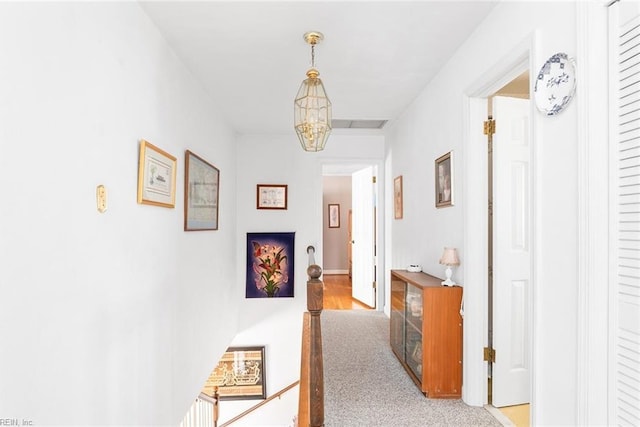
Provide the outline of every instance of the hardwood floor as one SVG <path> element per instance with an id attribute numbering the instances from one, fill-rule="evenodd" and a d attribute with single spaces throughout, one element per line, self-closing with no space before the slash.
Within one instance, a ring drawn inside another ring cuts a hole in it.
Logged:
<path id="1" fill-rule="evenodd" d="M 323 275 L 322 279 L 324 283 L 324 294 L 323 303 L 324 309 L 350 310 L 355 309 L 372 309 L 369 307 L 352 298 L 351 289 L 351 281 L 348 275 Z"/>
<path id="2" fill-rule="evenodd" d="M 528 403 L 523 405 L 519 405 L 507 407 L 499 408 L 501 412 L 507 416 L 513 423 L 514 427 L 529 427 L 530 425 L 529 421 L 530 417 L 530 408 Z"/>

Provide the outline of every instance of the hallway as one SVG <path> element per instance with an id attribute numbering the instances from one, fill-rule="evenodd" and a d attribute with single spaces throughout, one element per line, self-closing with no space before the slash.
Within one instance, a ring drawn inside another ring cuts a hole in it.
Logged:
<path id="1" fill-rule="evenodd" d="M 371 308 L 353 299 L 351 295 L 351 281 L 348 275 L 323 275 L 324 289 L 323 304 L 325 310 L 366 310 L 371 311 Z M 495 409 L 491 412 L 503 426 L 525 427 L 529 427 L 529 409 L 528 405 L 519 405 L 521 406 L 503 408 L 500 410 Z M 399 375 L 405 375 L 401 371 Z"/>

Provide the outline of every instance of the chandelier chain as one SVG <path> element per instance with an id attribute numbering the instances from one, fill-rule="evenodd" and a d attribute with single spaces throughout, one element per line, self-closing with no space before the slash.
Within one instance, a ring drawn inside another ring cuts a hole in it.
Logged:
<path id="1" fill-rule="evenodd" d="M 311 67 L 314 68 L 315 68 L 315 44 L 312 44 L 311 47 Z"/>

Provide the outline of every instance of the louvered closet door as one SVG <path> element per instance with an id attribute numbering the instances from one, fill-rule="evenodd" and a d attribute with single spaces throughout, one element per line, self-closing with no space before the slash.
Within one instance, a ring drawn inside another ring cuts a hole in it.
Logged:
<path id="1" fill-rule="evenodd" d="M 612 141 L 611 171 L 613 204 L 612 251 L 615 267 L 613 286 L 611 334 L 613 341 L 613 367 L 610 371 L 612 378 L 612 414 L 616 425 L 640 426 L 640 10 L 637 2 L 622 2 L 611 7 L 610 12 L 618 15 L 611 22 L 618 22 L 612 30 L 618 33 L 610 40 L 617 40 L 619 46 L 611 46 L 617 52 L 616 71 L 612 75 L 617 76 L 617 121 L 614 125 L 616 138 Z"/>

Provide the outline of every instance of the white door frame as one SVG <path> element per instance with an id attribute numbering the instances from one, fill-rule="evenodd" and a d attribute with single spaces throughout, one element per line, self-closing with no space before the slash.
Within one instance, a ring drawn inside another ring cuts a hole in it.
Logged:
<path id="1" fill-rule="evenodd" d="M 535 31 L 517 46 L 505 58 L 483 73 L 476 83 L 465 90 L 464 105 L 464 133 L 463 166 L 465 171 L 463 188 L 464 208 L 464 243 L 465 265 L 463 282 L 465 286 L 465 300 L 463 350 L 463 383 L 462 398 L 468 405 L 481 406 L 487 403 L 487 363 L 483 359 L 483 347 L 487 346 L 488 324 L 488 256 L 488 226 L 487 197 L 488 173 L 486 136 L 482 134 L 483 122 L 487 116 L 487 98 L 527 69 L 531 72 L 530 93 L 534 84 L 535 74 L 532 64 L 540 64 L 539 37 Z M 534 114 L 532 101 L 531 106 L 531 201 L 533 208 L 531 221 L 533 232 L 532 241 L 531 289 L 530 308 L 531 318 L 530 329 L 531 345 L 530 350 L 531 372 L 536 373 L 536 322 L 538 316 L 536 310 L 537 292 L 537 243 L 539 230 L 538 223 L 538 164 L 537 160 L 539 125 L 538 115 Z M 531 419 L 535 422 L 536 380 L 532 373 L 531 384 Z"/>

